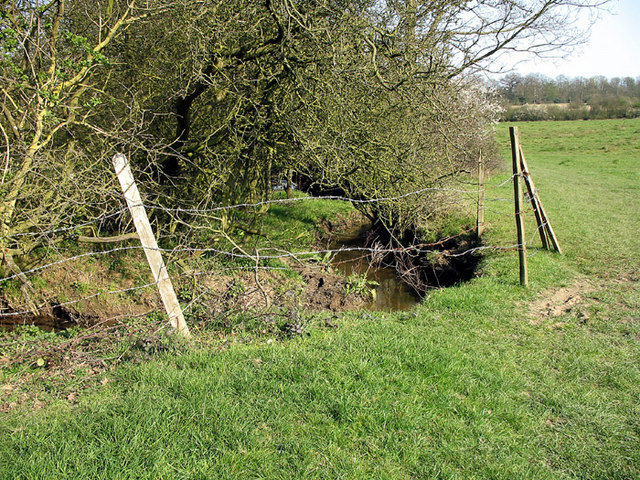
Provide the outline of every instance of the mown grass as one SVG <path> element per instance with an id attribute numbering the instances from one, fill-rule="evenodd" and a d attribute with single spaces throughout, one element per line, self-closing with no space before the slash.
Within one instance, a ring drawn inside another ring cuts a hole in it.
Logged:
<path id="1" fill-rule="evenodd" d="M 566 255 L 539 252 L 530 257 L 531 287 L 527 292 L 518 286 L 517 261 L 512 251 L 490 254 L 483 263 L 481 276 L 464 285 L 434 292 L 414 311 L 391 314 L 354 311 L 339 318 L 339 329 L 315 327 L 305 336 L 284 342 L 232 343 L 219 348 L 194 346 L 159 355 L 147 363 L 118 367 L 104 387 L 82 396 L 77 406 L 60 401 L 38 411 L 12 411 L 0 420 L 0 478 L 362 478 L 590 478 L 640 478 L 640 331 L 638 277 L 640 120 L 614 121 L 520 124 L 522 143 L 533 175 Z M 560 287 L 573 284 L 578 278 L 592 286 L 582 293 L 581 316 L 574 311 L 552 318 L 532 318 L 530 304 Z M 513 205 L 492 201 L 488 220 L 495 220 L 485 242 L 497 245 L 513 244 L 513 218 L 504 217 Z M 509 185 L 490 193 L 495 199 L 509 196 Z M 505 124 L 496 132 L 500 141 L 508 140 Z"/>

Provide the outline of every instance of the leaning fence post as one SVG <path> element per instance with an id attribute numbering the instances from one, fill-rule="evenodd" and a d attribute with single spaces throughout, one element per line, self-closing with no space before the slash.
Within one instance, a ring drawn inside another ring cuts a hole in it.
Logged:
<path id="1" fill-rule="evenodd" d="M 519 136 L 517 127 L 509 127 L 511 143 L 513 164 L 514 201 L 515 207 L 515 214 L 517 233 L 517 248 L 519 255 L 520 284 L 526 288 L 528 285 L 528 276 L 524 222 L 522 212 L 523 194 L 520 180 L 522 176 L 522 171 L 520 157 Z"/>
<path id="2" fill-rule="evenodd" d="M 484 187 L 484 165 L 482 156 L 482 152 L 479 152 L 478 159 L 478 191 L 477 214 L 477 236 L 481 237 L 484 231 L 484 198 L 485 194 Z"/>
<path id="3" fill-rule="evenodd" d="M 539 231 L 545 249 L 549 249 L 548 241 L 546 241 L 547 235 L 557 252 L 561 254 L 562 252 L 550 221 L 542 204 L 542 202 L 531 177 L 527 162 L 520 146 L 520 161 L 523 175 L 527 186 L 538 224 Z"/>
<path id="4" fill-rule="evenodd" d="M 538 228 L 537 229 L 544 249 L 549 250 L 549 243 L 547 237 L 547 230 L 545 226 L 545 221 L 541 209 L 541 205 L 539 202 L 539 198 L 529 171 L 521 146 L 519 148 L 521 172 L 525 183 L 536 220 Z"/>
<path id="5" fill-rule="evenodd" d="M 176 295 L 157 244 L 131 170 L 127 158 L 122 154 L 115 154 L 112 161 L 126 200 L 147 259 L 158 287 L 162 301 L 172 327 L 185 336 L 189 335 L 189 331 Z"/>

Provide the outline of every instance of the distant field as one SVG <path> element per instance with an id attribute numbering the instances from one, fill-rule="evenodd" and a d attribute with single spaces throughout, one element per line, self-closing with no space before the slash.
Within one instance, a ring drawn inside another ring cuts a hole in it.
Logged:
<path id="1" fill-rule="evenodd" d="M 485 479 L 640 478 L 640 120 L 624 120 L 520 123 L 521 141 L 534 179 L 566 255 L 530 250 L 531 289 L 519 287 L 515 252 L 487 254 L 478 277 L 463 285 L 433 292 L 415 311 L 394 313 L 352 312 L 331 319 L 338 327 L 313 327 L 306 336 L 284 341 L 196 338 L 189 348 L 179 346 L 139 364 L 131 363 L 117 368 L 97 387 L 73 400 L 58 400 L 39 410 L 14 410 L 0 417 L 0 478 L 206 479 L 211 478 L 389 479 L 432 478 Z M 491 227 L 484 241 L 490 245 L 508 245 L 515 241 L 511 202 L 494 201 L 486 215 Z M 499 124 L 496 131 L 508 165 L 508 124 Z M 509 194 L 508 188 L 491 192 L 490 200 Z M 529 217 L 526 231 L 533 234 L 534 222 Z M 510 177 L 507 170 L 493 181 Z"/>
<path id="2" fill-rule="evenodd" d="M 514 121 L 518 121 L 533 120 L 537 121 L 544 120 L 575 120 L 592 118 L 596 111 L 591 105 L 580 103 L 544 103 L 540 104 L 508 105 L 503 115 L 503 120 Z M 599 111 L 597 118 L 608 118 L 607 114 L 603 113 Z M 615 116 L 624 116 L 624 112 L 616 111 Z"/>
<path id="3" fill-rule="evenodd" d="M 549 107 L 556 107 L 564 109 L 568 108 L 573 104 L 567 103 L 536 103 L 534 104 L 512 105 L 511 104 L 510 108 L 517 109 L 524 109 L 528 108 L 535 109 L 545 109 Z"/>

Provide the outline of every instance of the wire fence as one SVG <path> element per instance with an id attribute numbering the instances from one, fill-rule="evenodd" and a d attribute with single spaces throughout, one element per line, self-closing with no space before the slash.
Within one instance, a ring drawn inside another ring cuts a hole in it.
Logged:
<path id="1" fill-rule="evenodd" d="M 239 243 L 228 237 L 222 247 L 198 246 L 201 240 L 193 240 L 193 233 L 215 229 L 205 223 L 212 213 L 237 209 L 262 208 L 277 205 L 287 206 L 314 200 L 347 202 L 353 205 L 389 203 L 423 195 L 438 193 L 455 195 L 460 205 L 465 205 L 467 215 L 472 217 L 477 206 L 478 182 L 465 182 L 466 188 L 427 187 L 400 195 L 369 199 L 353 198 L 337 195 L 319 197 L 299 196 L 292 198 L 276 198 L 263 201 L 214 206 L 207 208 L 175 208 L 151 202 L 144 202 L 133 205 L 151 211 L 160 211 L 173 216 L 185 215 L 190 218 L 182 225 L 188 225 L 190 232 L 177 245 L 152 248 L 164 254 L 173 280 L 189 279 L 242 272 L 254 273 L 258 285 L 258 271 L 281 272 L 294 270 L 299 266 L 309 269 L 326 269 L 330 259 L 348 252 L 357 252 L 374 261 L 390 256 L 403 256 L 407 257 L 430 256 L 452 259 L 483 253 L 506 252 L 533 245 L 536 236 L 546 225 L 540 223 L 523 243 L 488 244 L 476 243 L 463 248 L 444 248 L 457 238 L 474 234 L 477 226 L 470 227 L 432 242 L 417 242 L 407 245 L 376 242 L 369 245 L 306 249 L 277 244 Z M 26 282 L 55 268 L 74 269 L 86 269 L 86 260 L 111 257 L 145 250 L 142 245 L 126 245 L 108 248 L 89 244 L 84 251 L 77 252 L 82 247 L 75 245 L 72 254 L 64 255 L 64 250 L 55 249 L 55 257 L 41 264 L 10 273 L 0 279 L 0 286 L 6 286 L 11 282 Z M 33 303 L 25 301 L 21 304 L 0 306 L 0 321 L 10 322 L 14 319 L 25 319 L 36 310 L 46 310 L 55 307 L 70 308 L 97 298 L 131 293 L 157 286 L 159 281 L 138 281 L 136 285 L 121 286 L 104 288 L 69 299 L 54 298 Z M 511 225 L 513 217 L 513 198 L 501 193 L 512 184 L 516 174 L 493 184 L 485 183 L 482 187 L 492 207 L 481 207 L 490 217 L 483 225 L 487 227 Z M 35 224 L 30 231 L 16 234 L 4 239 L 5 243 L 24 237 L 38 237 L 50 240 L 59 235 L 67 235 L 73 240 L 72 233 L 88 227 L 98 227 L 106 221 L 124 216 L 131 205 L 77 224 L 39 230 Z M 198 269 L 198 262 L 188 263 L 203 258 L 219 260 L 207 263 L 206 269 Z M 534 248 L 530 256 L 537 254 L 539 249 Z M 529 209 L 523 213 L 528 215 L 533 211 Z M 191 300 L 186 310 L 195 302 Z M 185 262 L 191 268 L 184 268 Z"/>

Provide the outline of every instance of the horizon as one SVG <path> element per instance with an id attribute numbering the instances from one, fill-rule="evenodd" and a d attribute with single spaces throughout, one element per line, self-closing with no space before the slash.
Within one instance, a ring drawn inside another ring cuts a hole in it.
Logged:
<path id="1" fill-rule="evenodd" d="M 587 75 L 571 75 L 559 74 L 555 77 L 534 71 L 524 73 L 517 71 L 509 71 L 498 74 L 493 80 L 499 80 L 510 74 L 516 74 L 522 77 L 533 76 L 539 76 L 553 81 L 557 81 L 559 77 L 563 77 L 568 80 L 581 79 L 603 78 L 609 81 L 616 78 L 620 79 L 631 78 L 637 81 L 640 81 L 640 75 L 632 76 L 634 75 L 616 76 L 609 76 L 601 74 Z"/>

